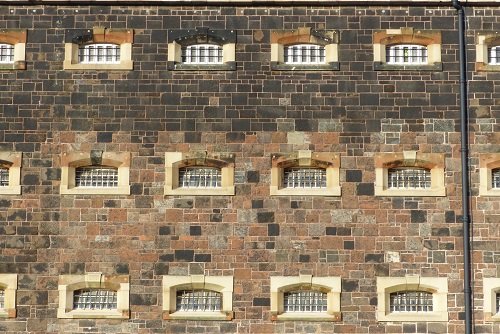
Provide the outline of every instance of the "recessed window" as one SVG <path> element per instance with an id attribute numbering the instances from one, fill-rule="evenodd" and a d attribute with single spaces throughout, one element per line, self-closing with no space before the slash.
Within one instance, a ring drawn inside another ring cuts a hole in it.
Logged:
<path id="1" fill-rule="evenodd" d="M 187 167 L 179 168 L 179 186 L 187 188 L 220 188 L 222 183 L 222 176 L 221 169 L 217 168 L 211 168 L 195 166 L 196 167 Z"/>
<path id="2" fill-rule="evenodd" d="M 427 47 L 420 45 L 406 45 L 395 45 L 387 46 L 386 51 L 387 52 L 386 59 L 388 64 L 414 64 L 418 65 L 423 64 L 427 64 L 427 58 L 428 60 L 427 51 Z"/>
<path id="3" fill-rule="evenodd" d="M 340 158 L 338 154 L 323 152 L 299 151 L 285 154 L 276 154 L 272 155 L 271 183 L 270 192 L 271 195 L 301 196 L 306 195 L 331 196 L 340 196 L 341 191 L 339 177 Z"/>
<path id="4" fill-rule="evenodd" d="M 182 48 L 182 62 L 186 64 L 223 64 L 223 50 L 222 46 L 216 45 L 202 44 L 197 45 L 193 45 Z"/>
<path id="5" fill-rule="evenodd" d="M 0 318 L 12 318 L 16 317 L 16 302 L 17 280 L 17 274 L 0 274 Z"/>
<path id="6" fill-rule="evenodd" d="M 26 69 L 26 59 L 25 52 L 27 36 L 27 32 L 26 29 L 2 29 L 0 32 L 0 70 L 22 70 Z"/>
<path id="7" fill-rule="evenodd" d="M 327 312 L 327 294 L 323 292 L 315 291 L 301 290 L 297 291 L 284 292 L 284 312 Z"/>
<path id="8" fill-rule="evenodd" d="M 284 46 L 284 58 L 285 64 L 325 64 L 325 48 L 324 46 L 309 44 L 297 44 L 297 45 Z"/>
<path id="9" fill-rule="evenodd" d="M 500 196 L 500 153 L 492 153 L 490 154 L 481 154 L 479 157 L 479 177 L 480 175 L 479 194 L 481 196 L 489 196 L 491 197 Z"/>
<path id="10" fill-rule="evenodd" d="M 484 306 L 483 304 L 485 320 L 487 321 L 498 322 L 500 321 L 500 278 L 492 277 L 483 277 L 483 294 Z"/>
<path id="11" fill-rule="evenodd" d="M 73 294 L 73 308 L 76 310 L 117 310 L 117 292 L 113 290 L 103 289 L 81 289 L 79 290 L 75 290 Z"/>
<path id="12" fill-rule="evenodd" d="M 86 45 L 79 46 L 79 62 L 83 64 L 120 64 L 120 46 L 115 44 L 90 44 Z"/>
<path id="13" fill-rule="evenodd" d="M 0 63 L 10 64 L 14 62 L 14 46 L 10 44 L 6 44 L 0 43 Z"/>
<path id="14" fill-rule="evenodd" d="M 500 37 L 497 31 L 480 31 L 475 35 L 476 57 L 476 71 L 500 71 Z"/>
<path id="15" fill-rule="evenodd" d="M 0 194 L 8 194 L 10 195 L 21 194 L 21 190 L 20 179 L 21 170 L 22 154 L 18 152 L 0 152 Z"/>
<path id="16" fill-rule="evenodd" d="M 9 185 L 9 168 L 0 167 L 0 187 L 8 187 Z"/>
<path id="17" fill-rule="evenodd" d="M 424 154 L 413 151 L 407 151 L 400 153 L 378 153 L 375 157 L 375 196 L 406 196 L 421 197 L 432 196 L 446 196 L 446 189 L 444 181 L 444 163 L 445 159 L 443 154 Z"/>
<path id="18" fill-rule="evenodd" d="M 213 312 L 221 310 L 221 293 L 214 291 L 202 289 L 200 290 L 181 290 L 177 291 L 177 304 L 176 311 L 199 312 Z"/>
<path id="19" fill-rule="evenodd" d="M 98 166 L 88 166 L 86 167 L 77 167 L 75 171 L 75 175 L 76 187 L 118 187 L 118 168 L 114 167 Z"/>
<path id="20" fill-rule="evenodd" d="M 400 291 L 396 292 L 390 293 L 390 312 L 433 312 L 433 298 L 432 293 L 423 291 Z"/>

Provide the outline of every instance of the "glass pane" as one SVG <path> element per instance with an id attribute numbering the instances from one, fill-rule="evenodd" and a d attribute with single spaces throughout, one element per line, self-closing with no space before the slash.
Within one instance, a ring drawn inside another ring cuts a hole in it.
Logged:
<path id="1" fill-rule="evenodd" d="M 221 181 L 222 177 L 221 173 L 221 169 L 216 168 L 204 167 L 198 167 L 185 167 L 179 169 L 179 187 L 194 188 L 221 188 Z"/>
<path id="2" fill-rule="evenodd" d="M 87 45 L 83 45 L 79 47 L 79 63 L 102 64 L 113 64 L 120 63 L 120 45 L 112 44 L 91 44 Z"/>
<path id="3" fill-rule="evenodd" d="M 0 187 L 5 186 L 9 186 L 9 169 L 7 168 L 0 167 Z"/>
<path id="4" fill-rule="evenodd" d="M 327 312 L 327 294 L 322 292 L 316 291 L 300 290 L 298 291 L 292 291 L 284 293 L 284 312 Z"/>
<path id="5" fill-rule="evenodd" d="M 176 300 L 176 307 L 177 311 L 209 312 L 220 311 L 221 309 L 221 293 L 215 291 L 207 290 L 181 290 L 177 291 Z"/>
<path id="6" fill-rule="evenodd" d="M 402 291 L 400 292 L 395 292 L 390 294 L 390 312 L 433 312 L 433 297 L 432 293 L 419 291 Z"/>
<path id="7" fill-rule="evenodd" d="M 292 168 L 284 168 L 284 179 L 283 186 L 286 188 L 326 188 L 326 170 L 319 168 Z"/>
<path id="8" fill-rule="evenodd" d="M 118 187 L 118 170 L 116 167 L 94 166 L 88 166 L 86 167 L 82 167 L 76 168 L 76 176 L 75 180 L 76 184 L 76 187 Z"/>
<path id="9" fill-rule="evenodd" d="M 223 50 L 222 46 L 217 45 L 205 44 L 201 44 L 197 45 L 193 45 L 181 48 L 181 59 L 182 63 L 191 64 L 222 64 L 222 58 Z"/>
<path id="10" fill-rule="evenodd" d="M 431 188 L 431 175 L 430 170 L 422 168 L 403 168 L 399 167 L 397 168 L 393 168 L 388 170 L 388 188 L 401 189 L 426 189 Z"/>
<path id="11" fill-rule="evenodd" d="M 9 44 L 0 44 L 0 63 L 13 63 L 14 61 L 14 46 Z"/>
<path id="12" fill-rule="evenodd" d="M 83 289 L 79 290 L 75 290 L 73 296 L 73 308 L 81 310 L 108 310 L 117 309 L 117 292 L 113 290 L 101 289 Z"/>
<path id="13" fill-rule="evenodd" d="M 287 64 L 325 64 L 325 48 L 324 46 L 309 44 L 297 44 L 297 45 L 284 46 L 284 62 Z"/>
<path id="14" fill-rule="evenodd" d="M 386 62 L 389 64 L 427 64 L 428 57 L 427 56 L 427 47 L 420 45 L 409 45 L 404 44 L 400 45 L 387 46 L 386 50 Z"/>

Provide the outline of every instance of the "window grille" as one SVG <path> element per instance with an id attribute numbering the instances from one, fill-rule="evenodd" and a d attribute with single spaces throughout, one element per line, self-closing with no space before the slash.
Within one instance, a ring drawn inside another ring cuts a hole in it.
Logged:
<path id="1" fill-rule="evenodd" d="M 221 181 L 222 177 L 221 173 L 221 169 L 216 168 L 204 167 L 185 167 L 179 169 L 179 187 L 194 188 L 221 188 Z"/>
<path id="2" fill-rule="evenodd" d="M 75 180 L 76 182 L 76 187 L 118 187 L 118 169 L 114 167 L 94 166 L 88 166 L 86 167 L 78 167 L 75 172 L 76 174 Z"/>
<path id="3" fill-rule="evenodd" d="M 120 64 L 120 45 L 112 44 L 90 44 L 88 45 L 83 45 L 79 47 L 79 62 L 87 64 Z"/>
<path id="4" fill-rule="evenodd" d="M 433 294 L 428 292 L 418 291 L 402 291 L 400 292 L 395 292 L 390 294 L 390 312 L 433 312 Z"/>
<path id="5" fill-rule="evenodd" d="M 221 311 L 221 293 L 215 291 L 205 290 L 177 290 L 176 311 L 208 312 Z"/>
<path id="6" fill-rule="evenodd" d="M 325 64 L 325 48 L 324 46 L 309 44 L 297 44 L 297 45 L 284 46 L 284 62 L 287 64 Z"/>
<path id="7" fill-rule="evenodd" d="M 223 50 L 222 46 L 217 45 L 203 44 L 196 44 L 198 45 L 193 45 L 182 48 L 181 55 L 181 59 L 182 63 L 191 64 L 223 64 Z"/>
<path id="8" fill-rule="evenodd" d="M 423 168 L 399 168 L 393 168 L 388 170 L 388 188 L 399 189 L 426 189 L 431 188 L 431 175 L 430 170 Z"/>
<path id="9" fill-rule="evenodd" d="M 326 170 L 319 168 L 284 168 L 284 188 L 326 188 Z"/>
<path id="10" fill-rule="evenodd" d="M 496 168 L 491 171 L 492 175 L 492 188 L 500 188 L 500 168 Z"/>
<path id="11" fill-rule="evenodd" d="M 428 62 L 427 47 L 420 45 L 394 45 L 386 47 L 386 62 L 389 64 L 408 64 L 412 65 L 425 64 Z"/>
<path id="12" fill-rule="evenodd" d="M 284 312 L 327 312 L 327 294 L 322 292 L 314 291 L 298 290 L 300 291 L 292 291 L 284 293 Z"/>
<path id="13" fill-rule="evenodd" d="M 14 61 L 14 46 L 9 44 L 0 44 L 0 63 L 13 63 Z"/>
<path id="14" fill-rule="evenodd" d="M 0 167 L 0 187 L 5 186 L 9 186 L 9 170 L 8 168 Z"/>
<path id="15" fill-rule="evenodd" d="M 117 309 L 117 292 L 113 290 L 101 289 L 83 289 L 79 290 L 75 290 L 73 296 L 73 308 L 80 310 L 110 310 Z"/>
<path id="16" fill-rule="evenodd" d="M 0 309 L 4 309 L 5 305 L 5 292 L 4 290 L 0 290 Z"/>
<path id="17" fill-rule="evenodd" d="M 500 64 L 500 46 L 496 46 L 492 47 L 489 47 L 488 50 L 488 64 L 492 65 L 496 65 Z"/>
<path id="18" fill-rule="evenodd" d="M 500 311 L 500 293 L 497 292 L 496 295 L 496 304 L 495 302 L 496 308 L 496 313 L 499 313 Z"/>

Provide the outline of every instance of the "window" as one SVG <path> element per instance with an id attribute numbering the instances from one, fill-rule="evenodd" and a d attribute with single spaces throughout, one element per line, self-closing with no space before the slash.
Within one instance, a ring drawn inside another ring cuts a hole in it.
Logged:
<path id="1" fill-rule="evenodd" d="M 16 302 L 17 280 L 17 274 L 0 274 L 0 318 L 16 318 Z"/>
<path id="2" fill-rule="evenodd" d="M 233 281 L 233 276 L 208 276 L 202 275 L 180 276 L 169 276 L 163 276 L 163 319 L 170 319 L 216 320 L 231 320 L 233 317 L 232 305 Z"/>
<path id="3" fill-rule="evenodd" d="M 295 321 L 299 320 L 310 321 L 341 321 L 340 307 L 341 277 L 313 277 L 310 275 L 301 275 L 299 276 L 277 276 L 271 277 L 271 319 L 274 321 Z"/>
<path id="4" fill-rule="evenodd" d="M 272 30 L 271 35 L 271 70 L 339 70 L 338 51 L 338 47 L 339 35 L 337 31 L 319 31 L 308 28 L 300 28 L 296 30 Z"/>
<path id="5" fill-rule="evenodd" d="M 109 29 L 102 27 L 94 27 L 96 28 L 83 30 L 75 29 L 66 30 L 65 41 L 65 52 L 64 69 L 75 70 L 89 69 L 96 70 L 133 70 L 132 52 L 133 34 L 133 29 Z"/>
<path id="6" fill-rule="evenodd" d="M 130 194 L 129 176 L 130 162 L 130 152 L 119 153 L 105 152 L 94 150 L 89 153 L 83 152 L 69 152 L 63 153 L 61 172 L 61 179 L 60 194 L 79 194 L 103 194 L 126 195 Z"/>
<path id="7" fill-rule="evenodd" d="M 27 36 L 27 30 L 23 29 L 7 29 L 3 30 L 0 30 L 0 70 L 22 70 L 26 69 L 26 63 L 25 52 Z"/>
<path id="8" fill-rule="evenodd" d="M 375 157 L 375 196 L 411 196 L 415 197 L 436 196 L 446 196 L 446 188 L 444 182 L 444 163 L 445 159 L 443 154 L 425 154 L 412 151 L 406 151 L 402 153 L 378 153 Z"/>
<path id="9" fill-rule="evenodd" d="M 495 65 L 500 64 L 500 46 L 496 46 L 492 47 L 489 47 L 488 50 L 488 64 L 491 65 Z"/>
<path id="10" fill-rule="evenodd" d="M 0 194 L 21 194 L 20 176 L 21 172 L 21 162 L 22 154 L 18 152 L 0 152 Z"/>
<path id="11" fill-rule="evenodd" d="M 341 192 L 339 179 L 340 161 L 340 155 L 326 152 L 318 153 L 307 151 L 299 151 L 294 153 L 284 154 L 273 154 L 272 159 L 271 182 L 270 195 L 302 196 L 307 195 L 340 196 Z"/>
<path id="12" fill-rule="evenodd" d="M 483 277 L 483 295 L 484 305 L 483 305 L 485 321 L 489 321 L 496 322 L 500 321 L 500 278 L 492 277 Z"/>
<path id="13" fill-rule="evenodd" d="M 500 196 L 500 153 L 493 153 L 489 154 L 481 154 L 479 157 L 479 177 L 480 175 L 479 194 L 481 196 L 488 196 L 492 197 L 496 196 Z"/>
<path id="14" fill-rule="evenodd" d="M 169 30 L 168 35 L 168 57 L 167 68 L 170 70 L 236 70 L 235 53 L 236 31 L 232 30 L 215 30 L 204 27 L 188 30 Z"/>
<path id="15" fill-rule="evenodd" d="M 165 156 L 165 161 L 166 165 L 165 172 L 165 184 L 164 193 L 167 195 L 234 195 L 235 191 L 234 186 L 234 155 L 226 153 L 209 154 L 205 152 L 193 152 L 189 153 L 173 152 L 168 152 Z"/>
<path id="16" fill-rule="evenodd" d="M 448 287 L 447 286 L 447 278 L 435 277 L 405 276 L 407 277 L 377 277 L 378 308 L 377 313 L 378 321 L 448 321 L 447 300 Z"/>
<path id="17" fill-rule="evenodd" d="M 427 70 L 442 71 L 441 54 L 441 32 L 433 30 L 415 30 L 410 27 L 405 28 L 381 30 L 374 31 L 374 42 L 373 46 L 374 52 L 374 70 Z"/>
<path id="18" fill-rule="evenodd" d="M 500 71 L 500 37 L 496 31 L 484 31 L 476 34 L 475 38 L 476 46 L 476 71 Z"/>
<path id="19" fill-rule="evenodd" d="M 58 318 L 102 318 L 129 319 L 129 277 L 126 275 L 106 276 L 99 272 L 92 272 L 84 275 L 61 275 L 59 279 L 59 299 Z"/>

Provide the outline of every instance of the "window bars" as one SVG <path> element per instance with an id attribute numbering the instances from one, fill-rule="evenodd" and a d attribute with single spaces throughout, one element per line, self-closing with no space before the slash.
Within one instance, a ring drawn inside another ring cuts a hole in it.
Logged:
<path id="1" fill-rule="evenodd" d="M 299 291 L 292 291 L 284 293 L 284 312 L 327 312 L 327 294 L 317 291 L 297 290 Z"/>
<path id="2" fill-rule="evenodd" d="M 321 168 L 299 168 L 294 167 L 290 168 L 284 168 L 284 181 L 283 186 L 286 188 L 326 188 L 326 170 Z"/>
<path id="3" fill-rule="evenodd" d="M 399 292 L 394 292 L 390 294 L 390 312 L 433 312 L 433 294 L 428 292 L 420 291 L 401 291 Z"/>
<path id="4" fill-rule="evenodd" d="M 4 309 L 5 305 L 5 290 L 0 290 L 0 309 Z"/>
<path id="5" fill-rule="evenodd" d="M 112 44 L 89 44 L 87 45 L 83 45 L 79 47 L 79 63 L 90 64 L 120 64 L 120 45 Z"/>
<path id="6" fill-rule="evenodd" d="M 297 45 L 284 46 L 284 62 L 287 64 L 325 64 L 325 48 L 324 46 L 309 44 L 295 44 Z"/>
<path id="7" fill-rule="evenodd" d="M 223 50 L 222 46 L 217 45 L 205 44 L 196 44 L 198 45 L 193 45 L 182 48 L 181 55 L 181 59 L 182 63 L 189 64 L 223 64 Z"/>
<path id="8" fill-rule="evenodd" d="M 495 301 L 496 309 L 496 313 L 499 313 L 500 311 L 500 293 L 497 292 L 495 295 L 496 295 L 496 303 Z"/>
<path id="9" fill-rule="evenodd" d="M 499 187 L 500 189 L 500 168 L 495 168 L 497 169 L 492 169 L 491 174 L 492 172 L 492 188 L 498 189 Z"/>
<path id="10" fill-rule="evenodd" d="M 488 64 L 492 65 L 496 65 L 500 64 L 500 46 L 494 46 L 492 47 L 488 47 Z"/>
<path id="11" fill-rule="evenodd" d="M 118 169 L 114 167 L 96 166 L 88 166 L 86 167 L 80 167 L 76 168 L 75 174 L 75 183 L 76 187 L 118 187 Z"/>
<path id="12" fill-rule="evenodd" d="M 14 61 L 14 46 L 9 44 L 0 44 L 0 63 L 13 63 Z"/>
<path id="13" fill-rule="evenodd" d="M 204 167 L 185 167 L 179 169 L 179 187 L 194 188 L 220 188 L 221 186 L 222 175 L 221 174 L 221 169 L 216 168 Z"/>
<path id="14" fill-rule="evenodd" d="M 117 309 L 117 292 L 113 290 L 101 289 L 83 289 L 79 290 L 75 290 L 73 296 L 73 308 L 79 310 L 110 310 Z"/>
<path id="15" fill-rule="evenodd" d="M 0 167 L 0 187 L 9 186 L 9 170 L 8 168 Z"/>
<path id="16" fill-rule="evenodd" d="M 215 291 L 207 290 L 201 289 L 203 290 L 181 290 L 177 291 L 176 298 L 176 311 L 207 312 L 213 312 L 221 310 L 221 293 Z"/>
<path id="17" fill-rule="evenodd" d="M 427 189 L 431 188 L 431 175 L 430 170 L 423 168 L 414 168 L 398 167 L 396 168 L 392 168 L 388 170 L 388 188 L 395 189 Z"/>
<path id="18" fill-rule="evenodd" d="M 386 49 L 386 62 L 389 64 L 408 64 L 412 65 L 427 64 L 428 60 L 427 47 L 420 45 L 406 45 L 398 45 L 388 46 Z"/>

